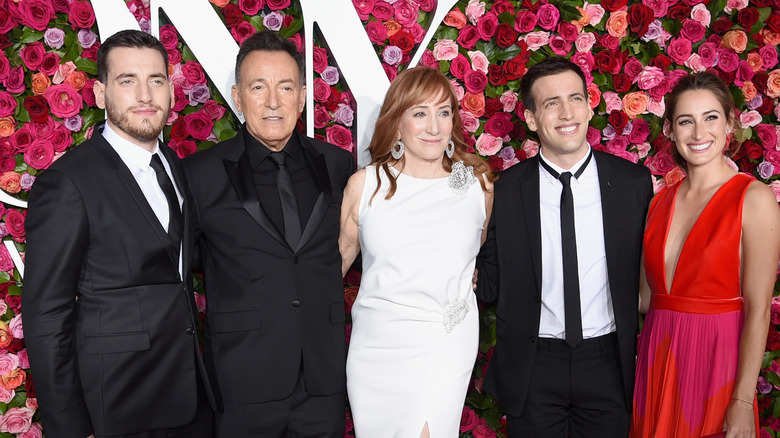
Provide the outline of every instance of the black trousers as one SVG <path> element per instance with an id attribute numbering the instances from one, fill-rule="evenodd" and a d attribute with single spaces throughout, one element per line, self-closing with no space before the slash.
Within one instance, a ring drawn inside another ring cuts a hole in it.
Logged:
<path id="1" fill-rule="evenodd" d="M 507 416 L 509 436 L 513 438 L 594 438 L 624 438 L 628 436 L 630 424 L 630 414 L 624 394 L 620 369 L 616 333 L 584 340 L 576 348 L 572 348 L 562 340 L 550 339 L 540 339 L 538 343 L 528 396 L 522 414 L 518 417 Z"/>
<path id="2" fill-rule="evenodd" d="M 303 372 L 301 368 L 293 393 L 285 399 L 253 404 L 224 403 L 224 413 L 216 413 L 217 438 L 223 438 L 331 438 L 343 438 L 345 431 L 345 392 L 324 396 L 313 396 L 308 393 Z"/>

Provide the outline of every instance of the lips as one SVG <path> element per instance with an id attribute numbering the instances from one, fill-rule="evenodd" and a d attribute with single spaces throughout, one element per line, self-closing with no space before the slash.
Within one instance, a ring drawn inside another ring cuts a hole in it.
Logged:
<path id="1" fill-rule="evenodd" d="M 557 127 L 556 129 L 559 133 L 567 135 L 572 133 L 576 131 L 579 125 L 575 124 L 576 125 L 572 125 L 561 127 Z"/>
<path id="2" fill-rule="evenodd" d="M 692 150 L 698 152 L 706 150 L 712 145 L 712 142 L 705 142 L 707 143 L 689 144 L 688 143 L 688 147 Z"/>

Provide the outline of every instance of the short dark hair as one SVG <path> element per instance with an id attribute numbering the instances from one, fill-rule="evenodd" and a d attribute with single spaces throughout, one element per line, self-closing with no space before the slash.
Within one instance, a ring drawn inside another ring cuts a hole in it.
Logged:
<path id="1" fill-rule="evenodd" d="M 585 76 L 581 68 L 567 58 L 555 56 L 557 57 L 546 58 L 529 68 L 521 80 L 520 87 L 520 93 L 523 105 L 527 109 L 534 112 L 536 108 L 536 105 L 532 91 L 533 84 L 539 79 L 545 77 L 569 71 L 576 73 L 581 80 L 583 85 L 583 91 L 587 97 L 587 84 Z"/>
<path id="2" fill-rule="evenodd" d="M 236 57 L 235 72 L 235 82 L 237 86 L 240 81 L 240 68 L 246 56 L 250 53 L 256 51 L 263 51 L 272 52 L 276 51 L 285 52 L 291 56 L 297 65 L 299 72 L 299 78 L 301 86 L 305 83 L 304 72 L 304 60 L 303 56 L 298 50 L 295 44 L 291 41 L 272 31 L 266 30 L 258 32 L 242 42 L 238 53 Z"/>
<path id="3" fill-rule="evenodd" d="M 97 53 L 97 62 L 98 80 L 103 83 L 106 83 L 108 79 L 108 56 L 111 51 L 116 48 L 133 48 L 142 49 L 146 48 L 156 50 L 163 56 L 164 64 L 167 73 L 169 59 L 167 51 L 160 41 L 151 34 L 138 30 L 127 29 L 117 32 L 106 39 L 100 46 Z"/>
<path id="4" fill-rule="evenodd" d="M 669 130 L 673 127 L 674 115 L 681 96 L 684 92 L 700 90 L 706 90 L 712 93 L 721 106 L 727 123 L 733 126 L 735 123 L 735 106 L 730 92 L 726 84 L 715 74 L 709 71 L 702 72 L 688 75 L 683 77 L 675 84 L 670 93 L 666 98 L 666 105 L 664 118 L 669 124 Z M 687 163 L 677 150 L 676 146 L 670 147 L 670 154 L 677 165 L 687 171 Z M 728 153 L 733 154 L 737 151 L 732 148 Z M 733 145 L 726 145 L 730 147 Z"/>

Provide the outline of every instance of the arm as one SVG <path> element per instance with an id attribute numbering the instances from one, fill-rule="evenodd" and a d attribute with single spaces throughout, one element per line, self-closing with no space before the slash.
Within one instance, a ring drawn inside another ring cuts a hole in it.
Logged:
<path id="1" fill-rule="evenodd" d="M 640 273 L 639 296 L 639 313 L 645 314 L 648 312 L 651 295 L 651 292 L 646 276 L 643 259 L 640 263 Z"/>
<path id="2" fill-rule="evenodd" d="M 24 312 L 25 338 L 47 437 L 82 438 L 91 434 L 92 426 L 82 392 L 74 340 L 75 313 L 78 285 L 88 245 L 88 220 L 81 194 L 71 180 L 57 170 L 48 170 L 37 179 L 30 193 L 28 214 L 26 219 L 27 237 L 26 271 L 22 301 Z"/>
<path id="3" fill-rule="evenodd" d="M 486 302 L 491 302 L 495 301 L 498 295 L 498 262 L 495 227 L 495 215 L 491 215 L 487 228 L 487 235 L 478 255 L 476 265 L 478 272 L 477 286 L 475 292 L 479 299 Z"/>
<path id="4" fill-rule="evenodd" d="M 771 300 L 780 251 L 780 209 L 771 190 L 763 184 L 754 181 L 748 189 L 745 198 L 743 208 L 742 241 L 742 294 L 744 302 L 745 320 L 739 346 L 738 369 L 731 402 L 727 411 L 724 426 L 727 431 L 726 438 L 732 438 L 747 436 L 755 436 L 754 421 L 752 406 L 756 391 L 757 380 L 763 356 L 770 317 Z"/>
<path id="5" fill-rule="evenodd" d="M 487 238 L 489 224 L 492 213 L 494 197 L 494 186 L 492 182 L 490 182 L 485 174 L 483 174 L 483 179 L 485 183 L 486 190 L 485 195 L 485 204 L 486 218 L 484 223 L 483 228 L 481 239 L 481 244 L 484 244 Z"/>
<path id="6" fill-rule="evenodd" d="M 359 206 L 366 175 L 365 169 L 361 169 L 351 176 L 345 188 L 341 208 L 341 212 L 339 242 L 339 248 L 342 258 L 342 276 L 345 275 L 360 251 L 358 220 Z"/>

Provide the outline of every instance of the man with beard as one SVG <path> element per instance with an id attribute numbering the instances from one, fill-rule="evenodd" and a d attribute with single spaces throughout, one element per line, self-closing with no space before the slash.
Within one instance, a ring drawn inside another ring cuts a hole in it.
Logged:
<path id="1" fill-rule="evenodd" d="M 205 375 L 196 334 L 196 312 L 190 274 L 190 256 L 192 249 L 191 220 L 187 189 L 176 153 L 157 139 L 170 113 L 174 92 L 167 75 L 168 52 L 156 38 L 143 32 L 126 30 L 107 38 L 98 51 L 98 80 L 93 88 L 98 106 L 107 110 L 108 119 L 102 129 L 99 125 L 90 139 L 67 153 L 37 179 L 30 193 L 27 220 L 27 261 L 23 300 L 26 342 L 45 432 L 48 438 L 118 437 L 137 438 L 188 437 L 204 438 L 213 436 L 213 417 L 208 404 L 213 397 Z"/>

